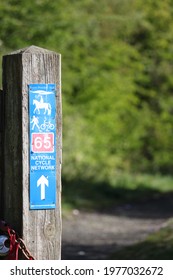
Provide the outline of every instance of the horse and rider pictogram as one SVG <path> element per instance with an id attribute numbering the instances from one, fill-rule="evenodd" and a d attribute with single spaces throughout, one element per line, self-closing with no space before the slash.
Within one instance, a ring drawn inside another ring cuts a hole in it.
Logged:
<path id="1" fill-rule="evenodd" d="M 40 114 L 40 110 L 42 109 L 44 110 L 44 114 L 52 115 L 51 114 L 51 104 L 49 103 L 44 102 L 43 98 L 44 97 L 40 96 L 40 101 L 39 101 L 36 99 L 33 100 L 33 105 L 35 105 L 35 108 L 33 113 L 37 113 Z"/>

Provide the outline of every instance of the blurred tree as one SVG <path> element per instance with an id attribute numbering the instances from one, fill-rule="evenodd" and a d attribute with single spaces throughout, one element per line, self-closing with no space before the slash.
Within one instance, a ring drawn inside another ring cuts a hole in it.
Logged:
<path id="1" fill-rule="evenodd" d="M 33 44 L 60 52 L 62 56 L 63 104 L 64 126 L 64 154 L 63 175 L 71 179 L 77 176 L 84 178 L 92 177 L 100 180 L 113 178 L 117 171 L 123 170 L 143 172 L 159 172 L 170 173 L 173 167 L 173 146 L 172 141 L 173 115 L 173 98 L 172 94 L 173 84 L 173 27 L 172 23 L 173 11 L 172 0 L 147 0 L 143 2 L 139 0 L 102 0 L 98 1 L 92 0 L 59 0 L 55 1 L 41 0 L 20 1 L 10 0 L 1 0 L 0 7 L 0 20 L 1 24 L 0 37 L 0 50 L 1 54 Z"/>

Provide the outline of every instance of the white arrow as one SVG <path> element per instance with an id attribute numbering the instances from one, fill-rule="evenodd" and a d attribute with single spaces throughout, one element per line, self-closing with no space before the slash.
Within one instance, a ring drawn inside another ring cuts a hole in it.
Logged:
<path id="1" fill-rule="evenodd" d="M 38 188 L 41 184 L 41 200 L 44 200 L 45 198 L 45 187 L 47 186 L 48 188 L 49 183 L 48 179 L 43 175 L 37 180 L 37 186 Z"/>

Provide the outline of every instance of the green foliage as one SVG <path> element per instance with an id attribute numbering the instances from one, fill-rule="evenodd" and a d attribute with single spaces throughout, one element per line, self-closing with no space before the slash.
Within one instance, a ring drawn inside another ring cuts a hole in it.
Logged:
<path id="1" fill-rule="evenodd" d="M 86 179 L 81 180 L 77 178 L 73 180 L 67 176 L 63 179 L 63 213 L 67 210 L 76 208 L 82 210 L 99 210 L 103 211 L 103 209 L 110 210 L 112 207 L 113 209 L 119 205 L 131 205 L 143 203 L 146 203 L 148 200 L 153 201 L 153 204 L 159 201 L 163 204 L 171 197 L 171 194 L 173 182 L 173 177 L 169 176 L 163 176 L 142 174 L 138 174 L 118 173 L 113 179 L 112 181 L 108 182 L 108 180 L 99 182 L 96 177 L 95 181 Z M 154 213 L 158 213 L 155 210 Z M 85 177 L 85 174 L 82 175 Z"/>
<path id="2" fill-rule="evenodd" d="M 33 44 L 62 53 L 63 106 L 63 173 L 64 177 L 73 179 L 77 177 L 84 179 L 104 180 L 112 181 L 118 172 L 123 171 L 134 172 L 171 173 L 173 166 L 173 143 L 172 139 L 173 117 L 173 65 L 172 61 L 173 47 L 173 27 L 172 23 L 173 11 L 172 1 L 168 0 L 162 1 L 147 0 L 143 2 L 138 0 L 81 0 L 72 1 L 68 0 L 49 1 L 45 0 L 15 1 L 8 0 L 1 0 L 0 7 L 0 19 L 1 23 L 0 38 L 0 50 L 1 54 Z"/>

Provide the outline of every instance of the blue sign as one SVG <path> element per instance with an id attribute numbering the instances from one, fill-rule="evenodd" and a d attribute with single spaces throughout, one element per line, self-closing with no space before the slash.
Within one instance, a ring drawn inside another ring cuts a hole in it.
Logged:
<path id="1" fill-rule="evenodd" d="M 56 101 L 55 96 L 56 92 L 56 88 L 55 84 L 29 84 L 29 112 L 30 134 L 30 209 L 51 209 L 56 207 Z"/>

